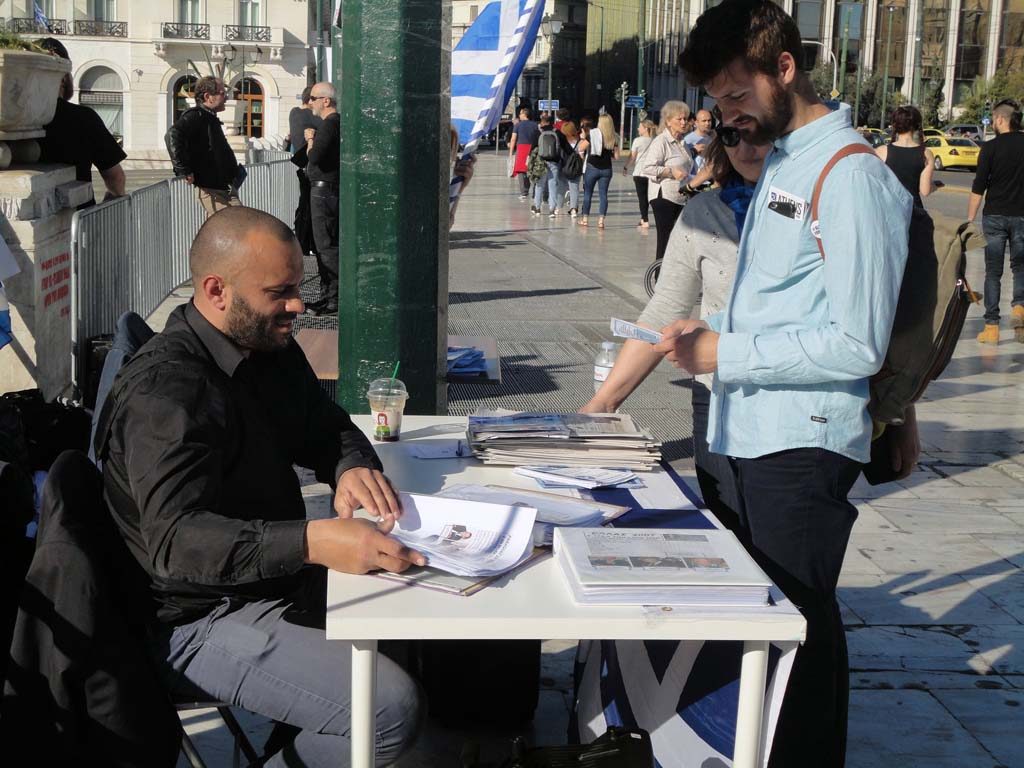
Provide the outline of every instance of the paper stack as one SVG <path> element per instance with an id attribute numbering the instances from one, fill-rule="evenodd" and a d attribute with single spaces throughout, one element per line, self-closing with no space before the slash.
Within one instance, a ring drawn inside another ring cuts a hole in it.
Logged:
<path id="1" fill-rule="evenodd" d="M 474 455 L 485 463 L 522 466 L 539 465 L 611 467 L 634 471 L 649 471 L 660 462 L 660 442 L 636 426 L 630 416 L 623 414 L 568 414 L 545 412 L 519 412 L 481 409 L 469 417 L 468 436 Z"/>
<path id="2" fill-rule="evenodd" d="M 553 466 L 549 465 L 538 465 L 536 466 L 520 466 L 513 470 L 514 474 L 530 477 L 538 481 L 544 487 L 570 487 L 588 489 L 619 486 L 636 478 L 635 472 L 614 468 Z"/>
<path id="3" fill-rule="evenodd" d="M 668 605 L 745 607 L 767 605 L 771 583 L 730 531 L 720 530 L 663 529 L 556 528 L 554 532 L 554 554 L 574 599 L 579 604 L 610 605 Z"/>
<path id="4" fill-rule="evenodd" d="M 533 529 L 533 546 L 551 546 L 553 542 L 553 532 L 556 527 L 562 526 L 593 527 L 606 524 L 628 511 L 629 507 L 531 490 L 493 485 L 460 484 L 446 488 L 439 493 L 438 497 L 469 500 L 504 505 L 523 505 L 536 509 L 536 518 Z"/>

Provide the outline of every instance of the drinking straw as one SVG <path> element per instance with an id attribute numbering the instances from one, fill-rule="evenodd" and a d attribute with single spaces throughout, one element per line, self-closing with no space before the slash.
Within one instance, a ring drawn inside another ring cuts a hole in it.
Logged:
<path id="1" fill-rule="evenodd" d="M 397 373 L 399 369 L 400 361 L 397 361 L 391 378 L 391 383 L 393 387 L 393 385 L 397 375 Z"/>

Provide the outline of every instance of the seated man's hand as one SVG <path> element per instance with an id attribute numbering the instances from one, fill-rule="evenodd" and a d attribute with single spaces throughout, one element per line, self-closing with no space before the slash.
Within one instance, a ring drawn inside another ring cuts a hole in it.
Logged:
<path id="1" fill-rule="evenodd" d="M 717 367 L 717 349 L 719 334 L 709 330 L 706 324 L 701 321 L 685 320 L 676 322 L 662 329 L 663 340 L 653 347 L 676 366 L 696 375 L 714 372 Z"/>
<path id="2" fill-rule="evenodd" d="M 405 570 L 411 565 L 426 565 L 426 559 L 423 555 L 402 545 L 398 540 L 387 535 L 381 529 L 384 523 L 376 524 L 369 520 L 352 518 L 333 518 L 309 521 L 306 528 L 306 561 L 346 573 L 361 574 L 380 569 L 398 573 Z M 389 531 L 392 523 L 386 527 Z"/>
<path id="3" fill-rule="evenodd" d="M 344 472 L 338 482 L 334 502 L 334 508 L 340 518 L 351 518 L 355 510 L 361 506 L 371 515 L 382 518 L 384 522 L 390 522 L 387 528 L 388 532 L 402 512 L 397 495 L 388 480 L 379 470 L 362 467 L 357 467 Z"/>

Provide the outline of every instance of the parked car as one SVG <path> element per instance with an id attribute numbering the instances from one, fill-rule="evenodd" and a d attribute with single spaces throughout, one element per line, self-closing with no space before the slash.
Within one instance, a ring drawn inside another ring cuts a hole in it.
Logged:
<path id="1" fill-rule="evenodd" d="M 859 132 L 864 139 L 869 143 L 872 148 L 876 148 L 887 143 L 888 139 L 882 134 L 874 132 L 864 129 L 860 129 Z"/>
<path id="2" fill-rule="evenodd" d="M 927 138 L 924 143 L 934 156 L 934 170 L 941 170 L 954 167 L 967 168 L 976 168 L 980 149 L 975 142 L 967 138 L 949 136 Z"/>
<path id="3" fill-rule="evenodd" d="M 946 134 L 949 136 L 963 137 L 979 141 L 983 141 L 985 136 L 985 127 L 980 124 L 951 124 L 946 127 Z"/>
<path id="4" fill-rule="evenodd" d="M 932 127 L 927 127 L 922 129 L 921 133 L 923 138 L 939 137 L 940 138 L 948 135 L 946 132 L 940 129 Z"/>

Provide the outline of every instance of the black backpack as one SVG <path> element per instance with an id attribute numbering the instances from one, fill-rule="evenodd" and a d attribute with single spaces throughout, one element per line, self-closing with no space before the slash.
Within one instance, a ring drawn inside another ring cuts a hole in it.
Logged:
<path id="1" fill-rule="evenodd" d="M 572 150 L 563 157 L 561 163 L 561 169 L 564 176 L 571 181 L 578 179 L 583 174 L 583 159 L 576 150 L 576 146 L 573 146 Z"/>
<path id="2" fill-rule="evenodd" d="M 553 130 L 545 130 L 540 133 L 537 144 L 538 154 L 542 160 L 550 162 L 558 162 L 562 160 L 558 137 Z"/>

